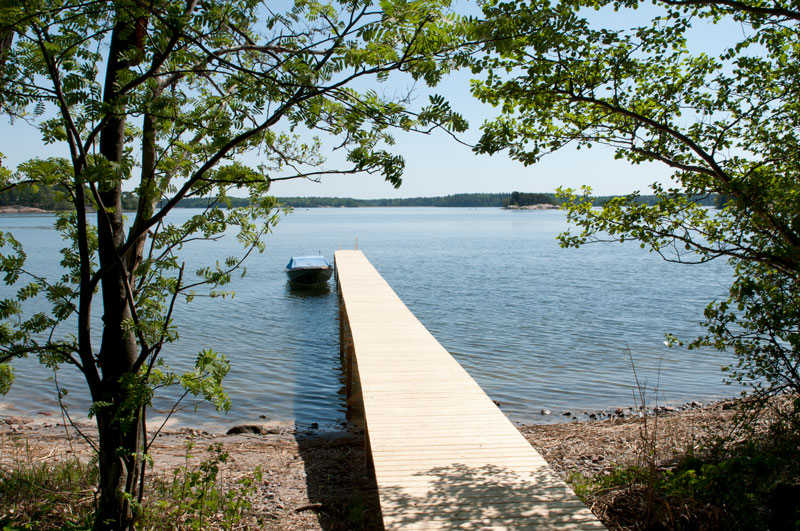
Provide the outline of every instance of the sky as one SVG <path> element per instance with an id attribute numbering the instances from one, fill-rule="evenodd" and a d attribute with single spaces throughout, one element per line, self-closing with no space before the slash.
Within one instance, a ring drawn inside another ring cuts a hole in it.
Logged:
<path id="1" fill-rule="evenodd" d="M 655 180 L 667 178 L 670 171 L 659 165 L 633 166 L 627 162 L 614 160 L 611 149 L 600 147 L 577 151 L 570 147 L 546 157 L 538 163 L 527 167 L 502 153 L 491 156 L 474 154 L 469 147 L 457 142 L 445 132 L 437 131 L 429 135 L 411 133 L 396 135 L 397 145 L 391 149 L 403 156 L 406 164 L 402 186 L 397 191 L 378 174 L 355 176 L 346 175 L 327 178 L 321 183 L 290 181 L 274 184 L 275 194 L 283 196 L 340 196 L 364 198 L 439 196 L 461 193 L 553 192 L 559 186 L 576 188 L 589 184 L 598 195 L 622 194 L 645 189 Z M 470 130 L 458 137 L 465 142 L 473 145 L 480 136 L 480 125 L 497 113 L 495 109 L 476 100 L 469 93 L 469 81 L 473 76 L 468 71 L 453 75 L 431 91 L 447 98 L 452 107 L 470 122 Z M 415 103 L 420 106 L 427 104 L 427 95 L 418 93 Z"/>
<path id="2" fill-rule="evenodd" d="M 327 176 L 320 183 L 307 180 L 293 180 L 274 183 L 271 192 L 278 196 L 336 196 L 368 199 L 437 196 L 464 193 L 551 192 L 559 187 L 577 188 L 588 184 L 595 195 L 612 195 L 641 191 L 646 194 L 650 184 L 668 179 L 671 170 L 660 164 L 632 165 L 625 161 L 615 160 L 610 149 L 601 146 L 578 150 L 568 147 L 545 157 L 540 162 L 527 167 L 501 153 L 491 156 L 474 154 L 469 147 L 460 144 L 443 132 L 436 132 L 430 135 L 410 134 L 395 135 L 397 142 L 392 151 L 403 156 L 406 164 L 402 186 L 397 190 L 379 175 L 349 175 Z M 4 166 L 12 168 L 32 157 L 69 156 L 66 145 L 43 146 L 38 131 L 32 126 L 22 121 L 11 124 L 6 117 L 0 120 L 0 152 L 5 155 Z M 453 108 L 469 121 L 471 130 L 460 136 L 464 142 L 473 143 L 479 138 L 479 126 L 497 111 L 475 100 L 469 93 L 469 81 L 473 76 L 468 72 L 459 72 L 447 78 L 433 91 L 446 97 Z M 695 33 L 699 46 L 713 48 L 720 45 L 719 31 L 736 32 L 736 27 L 714 28 L 698 28 Z M 631 23 L 619 13 L 608 12 L 593 15 L 597 24 L 611 26 L 621 22 Z M 329 166 L 335 166 L 340 154 L 327 151 Z M 425 105 L 427 98 L 424 91 L 416 95 L 416 106 Z M 249 161 L 257 162 L 255 154 Z"/>
<path id="3" fill-rule="evenodd" d="M 621 194 L 645 189 L 655 180 L 666 177 L 671 172 L 659 165 L 633 166 L 623 161 L 614 160 L 612 151 L 603 147 L 578 150 L 568 148 L 544 158 L 541 162 L 527 167 L 502 153 L 492 156 L 475 154 L 469 147 L 458 142 L 441 130 L 428 135 L 413 133 L 395 133 L 397 144 L 389 149 L 394 153 L 402 155 L 406 164 L 401 187 L 396 189 L 378 174 L 366 175 L 343 175 L 324 178 L 321 183 L 299 180 L 278 182 L 273 185 L 273 192 L 280 196 L 331 196 L 365 198 L 389 198 L 439 196 L 461 193 L 553 192 L 559 186 L 577 188 L 588 183 L 598 195 Z M 453 108 L 470 122 L 470 130 L 458 136 L 463 142 L 474 144 L 480 136 L 480 125 L 496 113 L 495 109 L 476 100 L 469 93 L 469 81 L 473 76 L 466 71 L 452 76 L 430 91 L 445 96 Z M 414 102 L 418 107 L 427 104 L 427 94 L 420 89 Z M 329 162 L 334 165 L 339 153 L 329 155 Z"/>
<path id="4" fill-rule="evenodd" d="M 320 183 L 304 180 L 293 180 L 274 183 L 271 192 L 279 196 L 319 196 L 364 198 L 389 198 L 439 196 L 461 193 L 551 192 L 560 186 L 577 188 L 589 184 L 597 195 L 623 194 L 636 190 L 644 190 L 654 181 L 667 176 L 669 172 L 659 165 L 633 166 L 623 161 L 615 161 L 611 151 L 601 147 L 577 151 L 569 147 L 546 157 L 539 163 L 527 167 L 501 153 L 491 156 L 474 154 L 469 147 L 458 143 L 440 130 L 430 135 L 412 133 L 396 135 L 397 144 L 390 149 L 404 157 L 406 166 L 401 187 L 396 189 L 378 174 L 325 176 Z M 51 156 L 70 157 L 65 144 L 43 146 L 38 129 L 18 120 L 12 127 L 5 117 L 0 122 L 0 152 L 5 155 L 4 165 L 10 168 L 35 156 L 43 158 Z M 470 121 L 470 130 L 461 137 L 470 144 L 477 140 L 481 123 L 492 115 L 493 109 L 480 103 L 469 95 L 468 84 L 471 74 L 460 72 L 434 89 L 450 100 L 452 107 Z M 338 153 L 328 152 L 326 156 L 332 167 L 339 157 Z M 418 94 L 417 103 L 422 106 L 427 98 Z"/>

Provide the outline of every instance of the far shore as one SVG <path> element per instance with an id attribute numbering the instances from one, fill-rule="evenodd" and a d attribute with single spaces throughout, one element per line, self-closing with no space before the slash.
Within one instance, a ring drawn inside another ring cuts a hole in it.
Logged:
<path id="1" fill-rule="evenodd" d="M 31 214 L 54 213 L 58 211 L 41 209 L 41 208 L 18 205 L 4 205 L 0 207 L 0 214 Z M 523 211 L 557 210 L 561 208 L 557 205 L 548 203 L 546 204 L 527 205 L 525 206 L 512 205 L 501 207 L 487 207 L 490 208 L 500 208 L 504 210 Z M 361 206 L 351 207 L 344 206 L 338 207 L 323 205 L 315 207 L 299 207 L 304 209 L 313 208 L 370 208 Z M 200 209 L 203 207 L 184 207 L 178 206 L 177 209 Z M 427 207 L 417 207 L 420 208 L 450 208 L 452 207 L 429 206 Z M 378 207 L 381 208 L 400 208 L 394 206 Z M 133 210 L 127 211 L 124 212 L 136 212 Z M 469 207 L 460 207 L 463 208 L 471 208 Z"/>

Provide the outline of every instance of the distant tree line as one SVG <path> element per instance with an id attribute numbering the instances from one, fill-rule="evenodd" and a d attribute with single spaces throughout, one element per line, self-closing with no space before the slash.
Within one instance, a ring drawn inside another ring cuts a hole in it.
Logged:
<path id="1" fill-rule="evenodd" d="M 505 193 L 466 193 L 444 196 L 405 198 L 361 199 L 334 197 L 284 197 L 278 198 L 281 204 L 295 208 L 342 207 L 471 207 L 501 207 L 510 194 Z M 188 198 L 181 201 L 178 206 L 185 208 L 206 208 L 213 199 L 207 198 Z M 244 206 L 249 202 L 247 198 L 230 197 L 229 199 L 234 207 Z"/>
<path id="2" fill-rule="evenodd" d="M 4 191 L 0 195 L 0 206 L 16 205 L 41 208 L 41 209 L 58 211 L 63 210 L 71 210 L 73 206 L 68 196 L 66 195 L 67 191 L 65 187 L 58 185 L 51 187 L 36 186 L 29 184 L 23 184 Z"/>
<path id="3" fill-rule="evenodd" d="M 192 197 L 183 199 L 176 205 L 180 208 L 206 208 L 215 204 L 218 200 L 214 197 Z M 239 208 L 249 206 L 250 202 L 250 198 L 240 197 L 226 197 L 227 205 L 230 208 Z"/>
<path id="4" fill-rule="evenodd" d="M 508 193 L 467 193 L 446 196 L 384 199 L 361 199 L 334 197 L 288 197 L 278 198 L 281 204 L 297 208 L 334 207 L 404 207 L 418 206 L 441 207 L 499 207 L 504 205 L 504 201 L 510 197 Z M 25 184 L 16 186 L 0 193 L 0 206 L 14 205 L 35 207 L 54 211 L 73 209 L 65 187 L 59 185 L 49 186 L 34 186 Z M 177 206 L 184 208 L 205 208 L 213 204 L 218 199 L 209 197 L 193 197 L 181 200 Z M 124 210 L 136 210 L 138 204 L 134 194 L 123 192 L 122 201 Z M 249 199 L 240 197 L 228 197 L 229 207 L 235 208 L 249 205 Z"/>
<path id="5" fill-rule="evenodd" d="M 466 193 L 445 196 L 385 199 L 363 199 L 316 197 L 288 197 L 280 198 L 280 203 L 297 208 L 324 207 L 500 207 L 510 194 L 505 193 Z"/>
<path id="6" fill-rule="evenodd" d="M 564 202 L 554 194 L 550 193 L 525 193 L 514 191 L 502 201 L 502 207 L 516 206 L 521 207 L 542 204 L 549 204 L 560 205 Z M 725 198 L 713 195 L 694 196 L 690 199 L 695 203 L 705 206 L 714 206 L 721 208 L 724 204 Z M 657 196 L 653 195 L 642 195 L 634 198 L 635 202 L 648 205 L 652 205 L 658 202 Z M 619 196 L 597 196 L 592 198 L 592 202 L 594 206 L 603 206 L 610 200 Z"/>
<path id="7" fill-rule="evenodd" d="M 0 206 L 20 206 L 33 207 L 51 211 L 66 211 L 74 209 L 74 205 L 66 187 L 61 185 L 44 186 L 24 183 L 17 185 L 0 192 Z M 136 196 L 128 192 L 123 192 L 122 197 L 123 210 L 136 210 L 138 203 Z M 91 208 L 93 205 L 86 204 Z M 87 199 L 90 194 L 86 194 Z"/>
<path id="8" fill-rule="evenodd" d="M 278 198 L 281 204 L 297 208 L 343 207 L 491 207 L 526 206 L 540 204 L 561 204 L 561 200 L 551 193 L 526 193 L 515 191 L 510 194 L 504 193 L 469 193 L 444 196 L 407 198 L 361 199 L 333 197 L 288 197 Z M 66 190 L 62 185 L 46 186 L 38 186 L 23 184 L 4 191 L 0 193 L 0 206 L 14 205 L 35 207 L 52 211 L 71 210 L 72 204 Z M 185 198 L 177 205 L 182 208 L 207 208 L 217 199 L 202 197 Z M 697 196 L 694 201 L 700 205 L 721 207 L 725 198 L 714 195 Z M 123 209 L 131 211 L 137 209 L 137 198 L 133 193 L 123 192 L 122 197 Z M 229 197 L 230 207 L 235 208 L 249 205 L 249 198 Z M 636 201 L 650 205 L 657 203 L 657 196 L 645 195 L 637 197 Z M 593 205 L 601 206 L 616 196 L 600 196 L 593 198 Z"/>

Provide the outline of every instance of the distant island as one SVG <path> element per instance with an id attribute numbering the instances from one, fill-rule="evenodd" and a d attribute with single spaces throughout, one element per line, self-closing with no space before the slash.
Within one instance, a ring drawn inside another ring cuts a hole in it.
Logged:
<path id="1" fill-rule="evenodd" d="M 549 193 L 522 193 L 514 190 L 503 202 L 502 207 L 506 209 L 519 210 L 536 210 L 557 209 L 562 202 L 554 196 L 556 195 Z"/>
<path id="2" fill-rule="evenodd" d="M 388 207 L 461 207 L 480 208 L 491 207 L 515 210 L 541 210 L 558 208 L 562 202 L 552 193 L 526 193 L 516 191 L 509 193 L 468 193 L 429 197 L 369 199 L 362 199 L 331 197 L 282 197 L 278 198 L 282 204 L 293 208 Z M 72 203 L 67 199 L 66 190 L 58 186 L 51 187 L 20 185 L 0 193 L 0 212 L 32 212 L 34 208 L 38 211 L 66 211 L 72 209 Z M 183 199 L 177 206 L 183 208 L 205 208 L 213 202 L 213 198 L 202 197 Z M 135 210 L 137 206 L 136 197 L 130 193 L 123 193 L 122 200 L 124 210 Z M 718 198 L 715 194 L 696 198 L 695 201 L 706 206 L 717 206 Z M 247 206 L 249 202 L 248 198 L 230 197 L 231 207 Z M 645 195 L 638 198 L 639 203 L 654 204 L 657 200 L 656 196 Z M 598 206 L 617 196 L 599 196 L 593 198 L 593 203 Z"/>

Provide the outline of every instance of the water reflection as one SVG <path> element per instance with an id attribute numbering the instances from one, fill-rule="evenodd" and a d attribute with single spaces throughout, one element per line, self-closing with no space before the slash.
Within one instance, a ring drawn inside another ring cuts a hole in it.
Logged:
<path id="1" fill-rule="evenodd" d="M 314 286 L 294 287 L 287 281 L 286 284 L 285 296 L 289 298 L 301 298 L 299 299 L 312 298 L 325 297 L 331 294 L 332 290 L 331 286 L 327 283 Z"/>
<path id="2" fill-rule="evenodd" d="M 287 281 L 284 288 L 283 316 L 285 321 L 283 332 L 286 338 L 290 338 L 295 346 L 291 355 L 293 372 L 292 408 L 294 412 L 295 422 L 299 429 L 329 430 L 340 428 L 344 420 L 345 406 L 344 397 L 341 393 L 342 384 L 339 357 L 338 332 L 338 300 L 334 291 L 329 284 L 307 287 L 291 287 Z M 336 415 L 331 415 L 330 410 L 336 411 Z"/>

